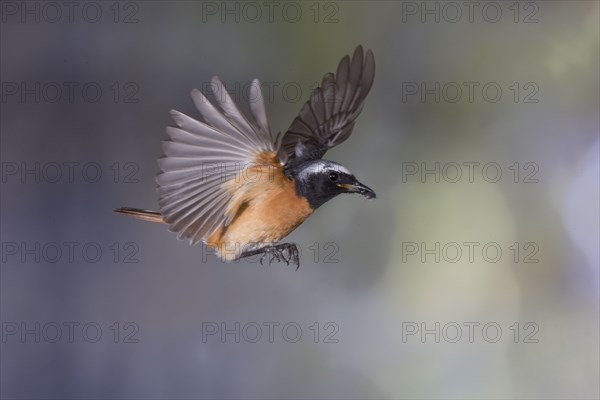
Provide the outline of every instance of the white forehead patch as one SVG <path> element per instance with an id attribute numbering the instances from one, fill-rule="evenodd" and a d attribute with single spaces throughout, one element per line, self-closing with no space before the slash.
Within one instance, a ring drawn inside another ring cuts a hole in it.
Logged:
<path id="1" fill-rule="evenodd" d="M 298 176 L 301 180 L 305 180 L 307 178 L 311 175 L 319 174 L 325 171 L 330 172 L 337 172 L 352 175 L 352 173 L 342 165 L 325 160 L 319 160 L 310 165 L 299 172 Z"/>

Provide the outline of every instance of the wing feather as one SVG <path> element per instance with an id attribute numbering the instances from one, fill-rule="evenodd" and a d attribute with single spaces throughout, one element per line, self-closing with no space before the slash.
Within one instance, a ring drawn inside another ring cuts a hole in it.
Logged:
<path id="1" fill-rule="evenodd" d="M 271 132 L 269 123 L 264 102 L 264 98 L 262 92 L 260 88 L 260 83 L 258 79 L 254 79 L 251 84 L 249 88 L 249 101 L 250 109 L 253 116 L 259 127 L 264 135 L 271 137 Z"/>
<path id="2" fill-rule="evenodd" d="M 178 127 L 190 133 L 211 138 L 215 138 L 224 143 L 228 143 L 237 147 L 241 147 L 250 150 L 254 150 L 254 146 L 249 142 L 236 136 L 231 136 L 223 132 L 218 130 L 211 126 L 203 123 L 175 110 L 171 110 L 171 115 Z"/>
<path id="3" fill-rule="evenodd" d="M 284 154 L 288 160 L 297 162 L 309 159 L 320 158 L 331 148 L 340 144 L 350 136 L 356 120 L 362 109 L 365 100 L 373 84 L 375 71 L 375 64 L 373 54 L 370 49 L 364 55 L 362 46 L 358 46 L 351 59 L 348 55 L 344 56 L 338 65 L 335 75 L 331 73 L 325 74 L 321 82 L 321 86 L 314 89 L 309 98 L 282 138 L 279 154 Z M 296 154 L 296 147 L 299 143 L 304 149 Z"/>
<path id="4" fill-rule="evenodd" d="M 172 109 L 171 115 L 177 126 L 165 129 L 170 139 L 163 142 L 164 156 L 158 159 L 160 171 L 157 180 L 160 211 L 170 230 L 176 232 L 179 239 L 188 239 L 192 245 L 200 241 L 205 241 L 231 218 L 225 213 L 232 198 L 229 183 L 235 179 L 239 179 L 239 175 L 245 168 L 253 166 L 263 152 L 273 152 L 275 148 L 271 133 L 259 83 L 256 79 L 251 86 L 251 93 L 262 100 L 250 104 L 251 116 L 245 117 L 226 90 L 219 78 L 215 77 L 211 81 L 217 104 L 212 103 L 197 89 L 192 90 L 191 95 L 193 102 L 202 115 L 204 122 L 195 119 Z"/>
<path id="5" fill-rule="evenodd" d="M 237 106 L 228 93 L 219 78 L 215 76 L 212 79 L 211 83 L 217 102 L 223 111 L 222 115 L 235 130 L 242 133 L 257 148 L 263 148 L 265 145 L 261 139 L 260 134 L 255 126 L 251 126 L 251 124 L 239 110 Z"/>

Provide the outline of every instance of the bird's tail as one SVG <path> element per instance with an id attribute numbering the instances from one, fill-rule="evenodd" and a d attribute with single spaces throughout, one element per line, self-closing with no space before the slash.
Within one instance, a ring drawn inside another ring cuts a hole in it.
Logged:
<path id="1" fill-rule="evenodd" d="M 134 208 L 124 207 L 113 209 L 115 213 L 127 216 L 146 221 L 158 223 L 164 223 L 162 216 L 159 212 L 152 211 Z"/>

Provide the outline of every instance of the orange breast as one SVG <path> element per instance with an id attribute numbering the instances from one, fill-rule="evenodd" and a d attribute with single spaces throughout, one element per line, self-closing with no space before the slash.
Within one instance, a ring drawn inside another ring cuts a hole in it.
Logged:
<path id="1" fill-rule="evenodd" d="M 241 172 L 237 179 L 227 182 L 227 190 L 233 195 L 225 214 L 231 219 L 228 225 L 224 226 L 209 238 L 208 245 L 216 250 L 223 260 L 232 261 L 239 257 L 243 251 L 278 242 L 290 233 L 308 217 L 314 211 L 305 198 L 297 196 L 294 182 L 285 175 L 275 153 L 261 153 L 254 164 Z"/>

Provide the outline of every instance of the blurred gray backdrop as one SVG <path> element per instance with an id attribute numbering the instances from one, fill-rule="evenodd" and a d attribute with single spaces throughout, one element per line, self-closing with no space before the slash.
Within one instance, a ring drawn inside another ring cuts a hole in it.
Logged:
<path id="1" fill-rule="evenodd" d="M 594 1 L 402 2 L 380 1 L 273 2 L 105 1 L 76 3 L 4 1 L 1 5 L 1 314 L 0 392 L 3 398 L 134 399 L 251 398 L 599 398 L 599 364 L 599 189 L 599 3 Z M 246 104 L 248 82 L 259 77 L 266 90 L 272 129 L 285 130 L 320 79 L 359 44 L 374 51 L 377 67 L 375 83 L 350 140 L 326 155 L 347 166 L 379 195 L 375 201 L 344 195 L 325 205 L 288 238 L 302 249 L 301 267 L 297 272 L 284 264 L 262 266 L 254 260 L 224 264 L 200 245 L 191 247 L 161 226 L 115 216 L 111 210 L 119 205 L 157 209 L 154 179 L 171 108 L 199 118 L 189 95 L 191 88 L 206 90 L 212 76 L 219 75 L 235 98 Z"/>

